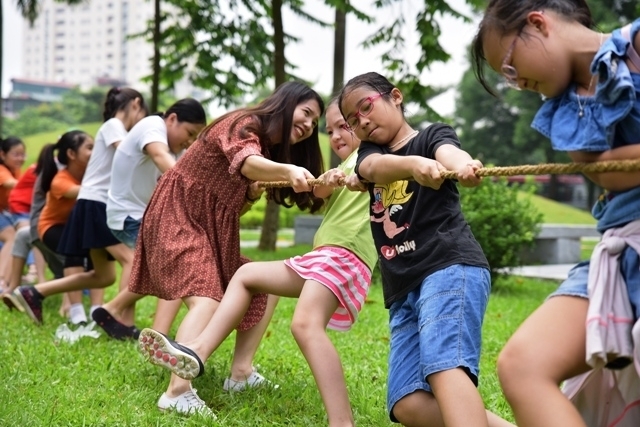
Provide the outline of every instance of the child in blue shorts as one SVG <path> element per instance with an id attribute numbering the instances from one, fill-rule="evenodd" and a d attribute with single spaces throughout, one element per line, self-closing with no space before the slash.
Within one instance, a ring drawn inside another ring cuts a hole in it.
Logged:
<path id="1" fill-rule="evenodd" d="M 477 388 L 481 345 L 481 330 L 491 286 L 488 262 L 462 214 L 456 184 L 441 177 L 441 170 L 456 170 L 461 186 L 477 186 L 480 181 L 474 172 L 483 165 L 460 149 L 458 137 L 451 127 L 436 122 L 422 131 L 414 131 L 404 118 L 402 93 L 384 77 L 376 73 L 366 73 L 350 80 L 340 94 L 339 105 L 348 125 L 362 141 L 355 170 L 359 177 L 369 182 L 371 228 L 379 258 L 385 302 L 390 318 L 390 346 L 387 402 L 391 420 L 410 426 L 506 426 L 510 424 L 485 409 Z"/>

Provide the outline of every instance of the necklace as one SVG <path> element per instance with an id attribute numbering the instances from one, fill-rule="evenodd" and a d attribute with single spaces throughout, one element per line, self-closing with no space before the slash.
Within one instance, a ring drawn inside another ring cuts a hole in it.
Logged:
<path id="1" fill-rule="evenodd" d="M 586 97 L 590 95 L 594 79 L 597 75 L 592 75 L 591 79 L 590 79 L 587 92 L 587 96 L 585 96 L 585 98 L 584 105 L 581 101 L 581 97 L 576 93 L 579 110 L 578 115 L 581 119 L 584 115 L 584 108 L 586 105 Z M 600 33 L 600 42 L 599 46 L 602 46 L 603 41 L 604 37 L 604 33 Z"/>
<path id="2" fill-rule="evenodd" d="M 406 141 L 410 139 L 419 133 L 419 131 L 415 130 L 394 144 L 390 146 L 387 147 L 390 149 L 392 149 L 400 145 Z"/>

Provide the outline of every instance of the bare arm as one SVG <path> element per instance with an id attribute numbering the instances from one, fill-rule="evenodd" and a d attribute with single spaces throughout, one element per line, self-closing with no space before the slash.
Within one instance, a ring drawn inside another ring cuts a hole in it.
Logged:
<path id="1" fill-rule="evenodd" d="M 409 179 L 413 177 L 413 166 L 414 160 L 420 156 L 399 156 L 391 154 L 371 154 L 364 159 L 360 164 L 358 169 L 359 175 L 369 182 L 374 182 L 378 184 L 388 184 L 396 181 Z"/>
<path id="2" fill-rule="evenodd" d="M 436 160 L 442 164 L 446 169 L 457 172 L 457 177 L 460 184 L 467 187 L 478 186 L 481 180 L 474 174 L 478 169 L 483 167 L 481 162 L 472 158 L 466 151 L 460 149 L 454 145 L 450 144 L 443 144 L 436 149 L 435 156 Z"/>
<path id="3" fill-rule="evenodd" d="M 68 190 L 64 193 L 62 195 L 63 198 L 72 199 L 76 199 L 79 193 L 79 191 L 81 187 L 80 185 L 75 185 Z"/>
<path id="4" fill-rule="evenodd" d="M 10 189 L 14 188 L 18 181 L 17 179 L 13 178 L 4 182 L 2 185 L 3 188 Z"/>
<path id="5" fill-rule="evenodd" d="M 328 185 L 316 185 L 313 189 L 313 193 L 316 197 L 321 198 L 326 198 L 331 196 L 335 188 L 339 187 L 339 180 L 346 177 L 345 172 L 339 169 L 335 168 L 327 171 L 317 178 L 323 181 Z"/>
<path id="6" fill-rule="evenodd" d="M 633 172 L 617 172 L 595 173 L 584 173 L 589 179 L 601 187 L 611 191 L 624 191 L 635 187 L 640 186 L 640 170 Z M 602 152 L 590 152 L 576 151 L 567 153 L 574 162 L 589 162 L 619 160 L 623 160 L 640 159 L 640 144 L 632 144 Z"/>
<path id="7" fill-rule="evenodd" d="M 251 155 L 245 159 L 240 170 L 241 174 L 247 178 L 254 181 L 290 181 L 295 192 L 311 191 L 311 187 L 307 183 L 306 179 L 314 179 L 313 175 L 304 168 L 289 164 L 285 164 L 274 162 L 258 155 Z"/>
<path id="8" fill-rule="evenodd" d="M 164 143 L 160 142 L 152 142 L 146 145 L 145 145 L 144 149 L 149 156 L 157 167 L 163 173 L 175 165 L 176 161 L 170 152 L 168 145 Z"/>
<path id="9" fill-rule="evenodd" d="M 371 154 L 361 162 L 358 170 L 360 175 L 366 180 L 378 184 L 388 184 L 400 180 L 414 179 L 421 185 L 430 187 L 435 189 L 439 188 L 443 181 L 440 172 L 444 167 L 437 161 L 419 156 L 399 156 L 392 154 Z"/>

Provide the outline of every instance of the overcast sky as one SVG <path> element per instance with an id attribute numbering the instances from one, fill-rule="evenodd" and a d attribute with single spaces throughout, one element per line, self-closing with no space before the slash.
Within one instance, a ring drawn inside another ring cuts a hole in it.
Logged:
<path id="1" fill-rule="evenodd" d="M 286 10 L 283 18 L 286 31 L 302 39 L 296 44 L 289 44 L 286 49 L 287 59 L 298 67 L 296 73 L 315 83 L 315 89 L 324 94 L 329 94 L 332 86 L 333 46 L 333 32 L 331 28 L 323 29 L 302 20 Z M 354 4 L 362 11 L 374 14 L 375 24 L 365 24 L 350 16 L 347 21 L 346 79 L 368 71 L 376 71 L 383 72 L 379 57 L 383 49 L 374 50 L 361 48 L 360 43 L 382 25 L 389 22 L 403 10 L 406 16 L 413 16 L 424 0 L 405 0 L 399 5 L 395 4 L 393 12 L 379 13 L 371 5 L 374 0 L 354 0 Z M 475 33 L 475 26 L 450 18 L 441 18 L 440 22 L 443 34 L 440 41 L 445 50 L 451 54 L 452 58 L 447 64 L 435 64 L 431 70 L 423 74 L 423 82 L 438 85 L 457 84 L 467 66 L 465 58 L 465 49 Z M 2 29 L 4 35 L 3 96 L 7 95 L 10 89 L 10 78 L 22 76 L 21 54 L 22 44 L 22 19 L 15 9 L 16 0 L 3 0 L 4 18 Z M 335 13 L 320 0 L 306 0 L 305 12 L 331 23 Z M 451 114 L 454 109 L 454 93 L 451 91 L 433 100 L 431 104 L 440 114 Z M 411 23 L 404 31 L 407 44 L 405 55 L 413 64 L 418 53 L 417 38 Z M 455 9 L 466 14 L 470 14 L 464 0 L 449 0 L 449 4 Z"/>

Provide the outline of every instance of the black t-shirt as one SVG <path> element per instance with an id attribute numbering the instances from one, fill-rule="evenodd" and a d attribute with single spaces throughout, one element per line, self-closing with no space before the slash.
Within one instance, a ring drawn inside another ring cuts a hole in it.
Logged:
<path id="1" fill-rule="evenodd" d="M 439 190 L 424 187 L 413 181 L 399 181 L 386 185 L 370 184 L 369 191 L 371 202 L 370 210 L 372 234 L 377 248 L 382 277 L 385 305 L 388 309 L 392 303 L 405 296 L 422 282 L 429 274 L 455 264 L 463 264 L 488 268 L 487 260 L 461 212 L 458 192 L 454 180 L 445 180 Z M 460 142 L 455 132 L 449 125 L 434 124 L 419 133 L 403 147 L 393 153 L 386 147 L 363 141 L 359 149 L 356 169 L 356 173 L 362 161 L 371 154 L 385 154 L 405 156 L 413 155 L 434 159 L 437 148 L 444 144 L 450 144 L 460 147 Z"/>

